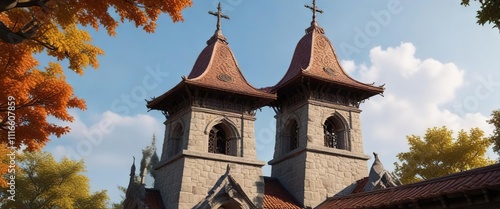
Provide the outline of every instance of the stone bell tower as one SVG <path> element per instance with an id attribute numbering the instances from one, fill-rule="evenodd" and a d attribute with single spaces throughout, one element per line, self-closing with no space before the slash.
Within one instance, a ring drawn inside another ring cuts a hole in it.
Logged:
<path id="1" fill-rule="evenodd" d="M 321 12 L 313 0 L 313 6 L 305 6 L 313 11 L 313 20 L 310 27 L 306 29 L 306 34 L 297 44 L 290 66 L 284 77 L 271 89 L 271 93 L 277 93 L 277 99 L 272 105 L 276 112 L 277 131 L 274 157 L 269 163 L 272 167 L 272 176 L 278 179 L 293 196 L 307 207 L 313 207 L 321 203 L 324 199 L 335 195 L 348 186 L 367 175 L 367 161 L 370 157 L 364 154 L 362 142 L 359 104 L 369 97 L 383 93 L 384 88 L 359 82 L 348 76 L 341 66 L 332 45 L 316 21 L 316 12 Z"/>
<path id="2" fill-rule="evenodd" d="M 148 108 L 162 111 L 166 117 L 165 126 L 165 138 L 160 162 L 156 168 L 158 172 L 155 182 L 155 189 L 159 190 L 166 208 L 191 208 L 203 201 L 204 205 L 218 205 L 222 207 L 238 207 L 243 208 L 262 207 L 262 197 L 264 188 L 261 168 L 265 163 L 256 159 L 256 155 L 254 131 L 255 110 L 272 102 L 277 96 L 256 89 L 247 82 L 241 72 L 234 56 L 220 28 L 220 19 L 229 17 L 222 14 L 219 3 L 218 12 L 209 12 L 217 17 L 217 28 L 214 35 L 207 41 L 207 45 L 200 54 L 187 78 L 183 78 L 181 82 L 164 94 L 148 102 Z M 215 185 L 233 181 L 232 185 L 226 186 L 226 190 L 231 187 L 237 187 L 239 192 L 245 193 L 248 198 L 244 200 L 238 199 L 230 192 L 208 195 L 214 199 L 206 200 L 207 195 Z M 228 180 L 221 180 L 220 176 L 226 176 Z M 244 201 L 250 202 L 246 207 Z"/>

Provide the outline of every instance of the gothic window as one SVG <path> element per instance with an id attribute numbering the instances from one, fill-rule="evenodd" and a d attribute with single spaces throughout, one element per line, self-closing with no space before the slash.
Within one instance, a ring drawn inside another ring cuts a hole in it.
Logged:
<path id="1" fill-rule="evenodd" d="M 291 125 L 289 130 L 290 138 L 290 150 L 292 150 L 298 148 L 299 144 L 298 135 L 299 130 L 298 127 L 297 122 L 294 120 Z"/>
<path id="2" fill-rule="evenodd" d="M 348 148 L 347 133 L 344 125 L 339 118 L 333 116 L 328 118 L 325 122 L 323 126 L 324 128 L 324 146 L 326 147 L 339 149 L 343 149 L 347 150 Z"/>
<path id="3" fill-rule="evenodd" d="M 282 146 L 283 154 L 284 154 L 293 150 L 299 147 L 299 128 L 297 123 L 296 120 L 291 120 L 286 127 L 285 131 L 283 132 L 282 139 Z"/>
<path id="4" fill-rule="evenodd" d="M 231 150 L 231 141 L 224 130 L 220 125 L 215 125 L 211 130 L 209 134 L 209 139 L 208 152 L 212 153 L 228 155 L 232 155 Z"/>
<path id="5" fill-rule="evenodd" d="M 182 146 L 183 130 L 181 125 L 177 125 L 173 130 L 174 130 L 171 135 L 169 143 L 170 144 L 169 149 L 169 157 L 178 154 L 183 148 Z"/>

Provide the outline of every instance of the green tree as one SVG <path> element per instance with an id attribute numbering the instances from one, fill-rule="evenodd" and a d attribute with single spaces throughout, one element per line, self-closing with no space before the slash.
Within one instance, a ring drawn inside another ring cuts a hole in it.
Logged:
<path id="1" fill-rule="evenodd" d="M 68 69 L 82 76 L 85 70 L 91 67 L 97 69 L 99 65 L 98 57 L 105 52 L 93 43 L 88 30 L 105 30 L 109 36 L 117 36 L 116 28 L 121 24 L 130 22 L 148 33 L 153 33 L 157 26 L 156 22 L 161 14 L 168 14 L 174 22 L 182 21 L 182 10 L 192 5 L 192 0 L 106 0 L 102 1 L 88 0 L 0 0 L 0 144 L 0 153 L 6 152 L 5 147 L 13 145 L 18 148 L 24 148 L 28 151 L 40 150 L 50 141 L 49 137 L 54 136 L 59 137 L 69 132 L 70 128 L 54 121 L 72 122 L 74 118 L 67 110 L 71 108 L 85 109 L 85 101 L 75 95 L 70 84 L 66 82 L 65 70 Z M 40 66 L 39 57 L 49 57 L 58 61 L 49 63 L 45 66 Z M 7 132 L 15 128 L 17 141 L 9 141 Z M 5 174 L 7 165 L 0 159 L 0 175 Z M 0 180 L 0 187 L 6 183 Z M 8 119 L 15 116 L 14 120 Z"/>
<path id="2" fill-rule="evenodd" d="M 486 152 L 491 143 L 488 137 L 484 137 L 484 132 L 478 128 L 471 129 L 469 133 L 462 130 L 458 133 L 458 137 L 453 139 L 453 132 L 444 126 L 440 128 L 436 127 L 428 129 L 424 137 L 413 135 L 407 137 L 410 148 L 409 152 L 403 152 L 396 155 L 401 163 L 395 162 L 395 174 L 403 184 L 410 183 L 446 175 L 488 165 L 495 163 L 486 156 Z"/>
<path id="3" fill-rule="evenodd" d="M 491 115 L 492 117 L 489 121 L 488 119 L 488 123 L 493 125 L 494 127 L 493 133 L 491 137 L 490 138 L 494 146 L 493 145 L 493 150 L 498 154 L 500 155 L 500 109 L 498 110 L 494 110 Z"/>
<path id="4" fill-rule="evenodd" d="M 479 2 L 481 5 L 480 10 L 477 11 L 477 23 L 481 25 L 485 25 L 483 24 L 488 23 L 494 24 L 493 28 L 494 27 L 498 28 L 500 31 L 500 1 L 496 0 L 479 0 Z M 470 4 L 470 0 L 462 0 L 461 4 L 465 6 L 469 6 Z"/>
<path id="5" fill-rule="evenodd" d="M 107 208 L 108 197 L 105 190 L 92 193 L 90 192 L 89 179 L 82 173 L 86 171 L 83 161 L 73 161 L 68 159 L 64 159 L 59 162 L 55 161 L 50 153 L 44 152 L 28 152 L 18 156 L 18 169 L 16 173 L 15 184 L 15 201 L 8 200 L 9 193 L 5 190 L 0 191 L 0 204 L 1 208 L 25 209 L 51 209 L 55 208 L 76 209 L 103 209 Z"/>

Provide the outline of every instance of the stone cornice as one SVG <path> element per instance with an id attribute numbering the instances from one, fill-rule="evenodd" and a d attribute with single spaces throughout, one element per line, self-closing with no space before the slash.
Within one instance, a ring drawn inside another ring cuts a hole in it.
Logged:
<path id="1" fill-rule="evenodd" d="M 215 114 L 227 116 L 232 117 L 242 117 L 242 115 L 245 120 L 250 120 L 254 121 L 256 120 L 255 116 L 247 114 L 244 114 L 232 112 L 225 110 L 216 110 L 207 108 L 192 106 L 191 109 L 194 112 L 201 112 Z"/>
<path id="2" fill-rule="evenodd" d="M 357 108 L 343 105 L 333 104 L 325 102 L 308 99 L 308 104 L 316 105 L 321 106 L 327 107 L 340 110 L 349 111 L 360 113 L 363 111 Z"/>
<path id="3" fill-rule="evenodd" d="M 173 156 L 169 159 L 159 162 L 154 168 L 155 170 L 159 170 L 158 169 L 174 162 L 181 158 L 197 158 L 217 161 L 231 163 L 243 164 L 253 166 L 257 166 L 261 167 L 265 165 L 265 163 L 266 162 L 255 159 L 249 159 L 242 157 L 238 157 L 219 154 L 210 153 L 206 152 L 199 152 L 187 150 L 183 150 L 182 152 Z"/>
<path id="4" fill-rule="evenodd" d="M 367 160 L 371 159 L 369 155 L 353 153 L 353 152 L 345 150 L 331 148 L 325 147 L 312 146 L 310 147 L 304 148 L 300 148 L 293 150 L 282 156 L 272 160 L 268 162 L 269 165 L 273 165 L 294 157 L 299 155 L 304 152 L 309 152 L 322 154 L 338 156 L 356 159 Z"/>

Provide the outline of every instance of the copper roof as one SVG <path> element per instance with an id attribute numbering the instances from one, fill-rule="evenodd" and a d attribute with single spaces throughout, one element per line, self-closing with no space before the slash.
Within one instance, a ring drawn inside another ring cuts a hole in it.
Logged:
<path id="1" fill-rule="evenodd" d="M 272 94 L 266 93 L 255 88 L 248 83 L 242 74 L 233 53 L 222 35 L 216 33 L 212 39 L 208 41 L 208 45 L 201 53 L 196 61 L 192 70 L 185 82 L 191 84 L 224 91 L 259 97 L 274 99 L 276 97 Z"/>
<path id="2" fill-rule="evenodd" d="M 284 209 L 282 208 L 291 209 L 302 209 L 297 202 L 291 194 L 287 192 L 287 190 L 279 183 L 278 179 L 269 177 L 264 177 L 265 187 L 263 206 L 264 209 Z"/>
<path id="3" fill-rule="evenodd" d="M 175 93 L 185 85 L 190 85 L 227 92 L 264 99 L 271 101 L 275 99 L 275 95 L 255 88 L 249 84 L 242 74 L 233 53 L 228 45 L 225 38 L 220 31 L 216 31 L 216 32 L 208 42 L 207 40 L 207 45 L 202 51 L 198 57 L 188 77 L 183 79 L 182 81 L 173 88 L 161 96 L 150 101 L 147 106 L 153 109 L 155 105 L 168 96 Z"/>
<path id="4" fill-rule="evenodd" d="M 408 203 L 418 202 L 420 200 L 427 200 L 455 194 L 462 195 L 473 191 L 493 188 L 500 189 L 500 164 L 494 164 L 494 165 L 458 173 L 445 176 L 416 183 L 369 192 L 365 192 L 339 197 L 333 197 L 320 204 L 317 209 L 335 208 L 342 209 L 371 208 L 384 208 L 390 206 L 400 205 Z"/>
<path id="5" fill-rule="evenodd" d="M 352 194 L 363 192 L 366 185 L 368 183 L 369 177 L 365 177 L 356 181 L 356 187 L 353 189 Z"/>
<path id="6" fill-rule="evenodd" d="M 277 92 L 281 87 L 285 86 L 290 82 L 302 76 L 309 77 L 346 87 L 353 88 L 369 92 L 373 95 L 383 93 L 384 88 L 380 86 L 375 86 L 357 81 L 346 74 L 340 64 L 334 49 L 330 41 L 324 34 L 324 30 L 318 26 L 314 21 L 311 26 L 306 31 L 306 35 L 301 39 L 297 45 L 289 68 L 285 75 L 273 88 L 271 92 Z"/>

